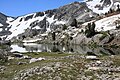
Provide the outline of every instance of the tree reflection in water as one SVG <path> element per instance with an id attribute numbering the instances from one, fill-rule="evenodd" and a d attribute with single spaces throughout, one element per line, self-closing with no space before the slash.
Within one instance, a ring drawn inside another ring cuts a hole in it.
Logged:
<path id="1" fill-rule="evenodd" d="M 100 54 L 107 55 L 111 55 L 120 54 L 120 48 L 114 48 L 100 47 L 94 47 L 96 48 L 92 47 L 84 46 L 77 45 L 73 45 L 65 46 L 66 45 L 63 46 L 59 45 L 45 44 L 38 44 L 34 43 L 30 44 L 29 43 L 26 45 L 27 44 L 23 45 L 25 44 L 19 45 L 15 44 L 17 45 L 12 45 L 12 49 L 13 47 L 12 51 L 16 51 L 16 50 L 13 46 L 19 47 L 17 48 L 18 52 L 21 52 L 21 51 L 20 50 L 24 50 L 26 51 L 22 51 L 23 52 L 68 52 L 75 53 L 86 54 L 91 53 L 95 55 L 102 55 Z M 19 49 L 20 48 L 21 48 L 23 49 Z"/>

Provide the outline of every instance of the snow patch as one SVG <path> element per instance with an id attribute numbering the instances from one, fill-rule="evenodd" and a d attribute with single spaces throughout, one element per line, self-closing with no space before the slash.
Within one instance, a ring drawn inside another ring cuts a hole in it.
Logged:
<path id="1" fill-rule="evenodd" d="M 61 38 L 63 38 L 61 39 L 65 38 L 65 36 L 64 34 Z"/>
<path id="2" fill-rule="evenodd" d="M 43 58 L 39 57 L 41 58 L 32 58 L 29 63 L 37 62 L 38 61 L 45 60 L 45 58 Z"/>
<path id="3" fill-rule="evenodd" d="M 43 39 L 32 39 L 30 40 L 23 40 L 24 43 L 29 43 L 39 41 Z"/>
<path id="4" fill-rule="evenodd" d="M 0 22 L 0 27 L 3 26 Z"/>
<path id="5" fill-rule="evenodd" d="M 105 13 L 109 11 L 113 4 L 113 1 L 111 0 L 111 4 L 103 8 L 103 10 L 101 10 L 97 8 L 96 9 L 96 5 L 101 6 L 103 5 L 103 1 L 102 4 L 100 1 L 102 0 L 94 0 L 90 1 L 86 0 L 84 1 L 86 2 L 89 9 L 93 10 L 93 12 L 100 14 Z"/>
<path id="6" fill-rule="evenodd" d="M 47 20 L 50 24 L 56 21 L 54 18 L 54 14 L 51 18 L 47 18 Z"/>
<path id="7" fill-rule="evenodd" d="M 39 44 L 33 43 L 23 43 L 24 46 L 35 46 Z"/>
<path id="8" fill-rule="evenodd" d="M 0 28 L 0 32 L 4 29 Z"/>
<path id="9" fill-rule="evenodd" d="M 34 29 L 40 29 L 40 27 L 38 26 L 33 27 L 35 28 L 31 28 Z"/>
<path id="10" fill-rule="evenodd" d="M 96 25 L 95 30 L 100 31 L 105 31 L 109 30 L 116 29 L 116 24 L 114 22 L 120 18 L 120 14 L 112 16 L 105 18 L 104 18 L 95 22 Z"/>
<path id="11" fill-rule="evenodd" d="M 78 33 L 77 31 L 72 37 L 74 38 L 75 37 L 79 34 Z"/>
<path id="12" fill-rule="evenodd" d="M 26 48 L 19 47 L 18 45 L 11 45 L 12 50 L 10 51 L 12 52 L 17 51 L 24 52 L 28 52 L 24 49 Z"/>
<path id="13" fill-rule="evenodd" d="M 86 59 L 97 59 L 97 57 L 95 56 L 86 56 Z"/>
<path id="14" fill-rule="evenodd" d="M 55 25 L 56 24 L 57 25 L 61 24 L 65 24 L 67 22 L 65 21 L 56 21 Z"/>
<path id="15" fill-rule="evenodd" d="M 10 21 L 8 22 L 15 20 L 11 17 L 7 17 L 7 21 Z"/>

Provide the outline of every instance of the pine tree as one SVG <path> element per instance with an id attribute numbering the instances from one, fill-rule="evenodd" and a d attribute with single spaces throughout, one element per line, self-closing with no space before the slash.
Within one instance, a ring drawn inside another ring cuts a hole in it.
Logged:
<path id="1" fill-rule="evenodd" d="M 92 22 L 91 31 L 94 32 L 95 32 L 95 26 L 96 26 L 94 22 Z"/>
<path id="2" fill-rule="evenodd" d="M 67 27 L 64 23 L 62 30 L 66 30 L 68 27 L 68 25 Z"/>
<path id="3" fill-rule="evenodd" d="M 71 26 L 75 26 L 77 29 L 77 20 L 75 19 L 73 19 L 73 23 L 72 21 Z"/>
<path id="4" fill-rule="evenodd" d="M 95 26 L 96 26 L 94 22 L 91 24 L 92 23 L 88 23 L 87 28 L 85 32 L 85 33 L 87 37 L 91 37 L 95 35 L 96 34 L 95 30 Z"/>
<path id="5" fill-rule="evenodd" d="M 120 11 L 120 7 L 118 3 L 117 7 L 117 11 Z"/>
<path id="6" fill-rule="evenodd" d="M 52 35 L 52 39 L 55 40 L 56 39 L 55 36 L 55 32 L 53 32 Z"/>
<path id="7" fill-rule="evenodd" d="M 113 13 L 113 9 L 111 7 L 109 11 L 111 13 Z"/>

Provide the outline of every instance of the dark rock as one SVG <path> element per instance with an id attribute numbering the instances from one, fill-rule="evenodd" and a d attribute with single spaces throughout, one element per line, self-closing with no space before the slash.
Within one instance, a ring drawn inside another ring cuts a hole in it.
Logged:
<path id="1" fill-rule="evenodd" d="M 74 25 L 77 29 L 77 20 L 76 19 L 72 19 L 71 24 L 70 22 L 70 26 L 74 27 Z"/>
<path id="2" fill-rule="evenodd" d="M 26 62 L 18 62 L 18 65 L 28 64 Z"/>
<path id="3" fill-rule="evenodd" d="M 0 13 L 0 22 L 1 24 L 5 24 L 7 20 L 7 16 L 2 13 Z"/>
<path id="4" fill-rule="evenodd" d="M 25 17 L 24 21 L 26 21 L 33 18 L 33 15 L 28 15 L 30 16 Z"/>
<path id="5" fill-rule="evenodd" d="M 44 16 L 44 13 L 42 12 L 37 12 L 35 16 L 36 19 L 36 17 L 40 17 Z"/>
<path id="6" fill-rule="evenodd" d="M 52 17 L 54 15 L 54 11 L 52 10 L 47 10 L 46 12 L 45 10 L 45 15 L 46 13 L 48 17 Z"/>
<path id="7" fill-rule="evenodd" d="M 11 41 L 10 40 L 6 40 L 6 41 L 1 40 L 0 43 L 0 45 L 10 45 L 11 43 Z"/>
<path id="8" fill-rule="evenodd" d="M 20 58 L 23 57 L 23 54 L 17 53 L 13 53 L 13 56 L 16 57 Z"/>
<path id="9" fill-rule="evenodd" d="M 33 38 L 35 36 L 39 33 L 40 33 L 40 30 L 34 29 L 28 29 L 30 28 L 26 29 L 24 33 L 18 35 L 18 39 L 21 40 L 22 40 L 28 37 Z M 14 42 L 15 39 L 17 38 L 13 39 Z"/>
<path id="10" fill-rule="evenodd" d="M 49 27 L 49 23 L 46 19 L 46 16 L 43 20 L 38 23 L 38 26 L 41 28 L 40 31 L 41 29 L 40 33 L 42 33 L 46 32 L 48 27 Z"/>

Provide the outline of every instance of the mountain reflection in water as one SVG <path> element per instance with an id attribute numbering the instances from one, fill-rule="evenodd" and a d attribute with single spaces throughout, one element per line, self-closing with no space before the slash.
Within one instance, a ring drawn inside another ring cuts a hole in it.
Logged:
<path id="1" fill-rule="evenodd" d="M 95 48 L 86 46 L 74 45 L 65 46 L 57 45 L 47 44 L 43 44 L 29 43 L 28 44 L 26 43 L 22 44 L 17 44 L 11 45 L 12 50 L 10 51 L 12 52 L 16 51 L 21 52 L 64 52 L 75 53 L 86 54 L 93 53 L 99 55 L 103 54 L 108 55 L 108 54 L 111 55 L 120 54 L 120 48 L 111 48 L 101 47 L 97 47 Z"/>

